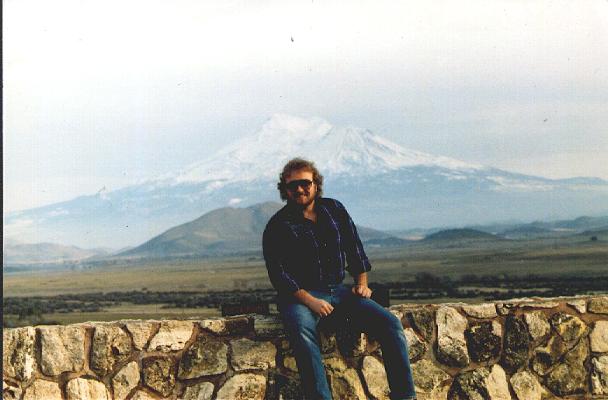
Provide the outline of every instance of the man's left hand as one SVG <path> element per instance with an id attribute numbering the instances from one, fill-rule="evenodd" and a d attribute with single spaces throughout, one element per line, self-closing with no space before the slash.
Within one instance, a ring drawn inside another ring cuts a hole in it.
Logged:
<path id="1" fill-rule="evenodd" d="M 370 298 L 372 294 L 372 290 L 366 285 L 357 285 L 353 286 L 352 291 L 355 295 L 365 298 Z"/>

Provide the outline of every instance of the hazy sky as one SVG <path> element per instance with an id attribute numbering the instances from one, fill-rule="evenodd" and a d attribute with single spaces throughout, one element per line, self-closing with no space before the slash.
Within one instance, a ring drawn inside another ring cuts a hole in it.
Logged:
<path id="1" fill-rule="evenodd" d="M 130 1 L 4 0 L 3 23 L 4 66 L 4 211 L 22 209 L 93 193 L 105 186 L 109 190 L 183 167 L 210 154 L 236 138 L 255 132 L 274 112 L 306 117 L 319 116 L 335 124 L 365 127 L 406 147 L 519 172 L 549 177 L 594 176 L 608 178 L 608 1 L 345 1 Z"/>

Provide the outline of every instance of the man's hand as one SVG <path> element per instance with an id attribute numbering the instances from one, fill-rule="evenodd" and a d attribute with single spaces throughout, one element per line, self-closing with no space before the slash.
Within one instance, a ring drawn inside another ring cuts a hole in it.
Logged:
<path id="1" fill-rule="evenodd" d="M 366 285 L 362 285 L 358 284 L 354 286 L 353 285 L 352 292 L 356 295 L 365 298 L 370 298 L 372 294 L 372 290 Z"/>
<path id="2" fill-rule="evenodd" d="M 322 317 L 328 316 L 334 310 L 333 306 L 329 303 L 323 300 L 317 298 L 311 295 L 304 289 L 300 289 L 294 293 L 294 297 L 301 303 L 305 305 L 310 309 L 316 314 Z"/>
<path id="3" fill-rule="evenodd" d="M 331 304 L 321 299 L 315 298 L 309 300 L 306 305 L 315 313 L 321 317 L 325 317 L 332 313 L 334 308 Z"/>

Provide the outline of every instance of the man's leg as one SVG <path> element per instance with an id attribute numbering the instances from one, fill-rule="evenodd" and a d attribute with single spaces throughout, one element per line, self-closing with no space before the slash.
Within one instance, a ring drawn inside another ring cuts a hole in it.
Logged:
<path id="1" fill-rule="evenodd" d="M 305 393 L 306 399 L 315 400 L 331 400 L 331 396 L 320 351 L 317 327 L 320 317 L 316 316 L 309 308 L 302 304 L 296 303 L 282 303 L 280 306 L 281 315 L 288 338 L 295 357 L 301 379 L 303 389 Z"/>
<path id="2" fill-rule="evenodd" d="M 349 299 L 344 302 L 355 328 L 371 334 L 380 343 L 389 386 L 391 392 L 390 397 L 395 400 L 415 399 L 416 395 L 408 353 L 408 347 L 401 322 L 394 315 L 374 301 L 369 299 L 347 295 Z"/>

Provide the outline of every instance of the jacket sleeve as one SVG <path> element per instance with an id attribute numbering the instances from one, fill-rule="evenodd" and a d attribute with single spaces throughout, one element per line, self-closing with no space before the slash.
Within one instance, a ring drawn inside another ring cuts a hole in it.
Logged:
<path id="1" fill-rule="evenodd" d="M 285 249 L 284 240 L 285 234 L 281 235 L 281 226 L 271 221 L 266 227 L 263 234 L 263 253 L 269 278 L 273 286 L 279 295 L 293 294 L 301 288 L 289 273 L 285 271 L 286 258 L 284 254 Z"/>
<path id="2" fill-rule="evenodd" d="M 334 200 L 338 209 L 342 215 L 343 235 L 345 235 L 343 242 L 344 249 L 346 254 L 347 268 L 350 274 L 354 277 L 364 272 L 370 271 L 372 267 L 366 254 L 354 223 L 346 209 L 339 201 Z"/>

